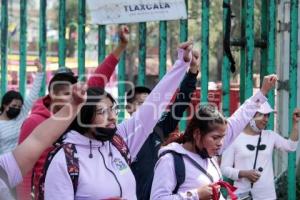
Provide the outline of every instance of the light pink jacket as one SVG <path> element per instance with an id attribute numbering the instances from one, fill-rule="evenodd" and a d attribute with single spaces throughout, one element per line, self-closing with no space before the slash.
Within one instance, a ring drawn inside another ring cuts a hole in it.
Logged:
<path id="1" fill-rule="evenodd" d="M 65 141 L 71 143 L 75 144 L 78 152 L 80 170 L 78 188 L 76 194 L 74 195 L 72 183 L 67 170 L 66 160 L 63 150 L 59 151 L 51 162 L 46 176 L 45 187 L 45 199 L 53 200 L 94 199 L 104 199 L 118 197 L 132 200 L 136 199 L 136 185 L 134 177 L 129 167 L 117 149 L 109 142 L 101 142 L 87 138 L 74 131 L 69 132 Z M 160 118 L 161 114 L 169 103 L 173 95 L 181 81 L 186 71 L 189 64 L 183 61 L 183 50 L 179 49 L 178 56 L 179 58 L 171 71 L 167 73 L 147 98 L 145 102 L 131 118 L 117 125 L 118 132 L 124 139 L 130 150 L 132 158 L 136 156 L 148 136 L 152 131 L 155 125 Z M 91 150 L 94 158 L 89 158 L 90 150 L 90 140 L 92 145 Z"/>

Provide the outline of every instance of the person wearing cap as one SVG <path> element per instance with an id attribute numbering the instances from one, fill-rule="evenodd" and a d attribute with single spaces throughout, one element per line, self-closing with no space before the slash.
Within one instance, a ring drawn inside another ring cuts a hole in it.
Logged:
<path id="1" fill-rule="evenodd" d="M 32 109 L 31 115 L 25 120 L 21 128 L 19 143 L 22 143 L 40 123 L 47 119 L 53 114 L 54 114 L 67 103 L 69 102 L 71 92 L 70 89 L 71 85 L 77 82 L 77 75 L 76 77 L 70 68 L 64 67 L 60 67 L 55 73 L 49 83 L 48 88 L 49 94 L 39 99 L 34 105 Z M 94 87 L 105 88 L 106 83 L 108 82 L 117 64 L 122 53 L 125 49 L 127 45 L 128 41 L 128 34 L 129 32 L 127 26 L 122 26 L 119 31 L 119 38 L 120 38 L 118 46 L 114 49 L 110 55 L 106 57 L 104 61 L 98 66 L 93 74 L 89 78 L 87 82 L 88 87 Z M 27 176 L 24 179 L 23 183 L 17 187 L 17 193 L 18 199 L 23 200 L 31 199 L 31 189 L 32 177 L 34 177 L 34 180 L 39 180 L 39 176 L 41 175 L 44 164 L 48 154 L 54 147 L 49 147 L 41 156 L 37 162 L 33 170 L 34 176 L 32 176 L 32 172 L 29 172 Z"/>
<path id="2" fill-rule="evenodd" d="M 19 136 L 20 130 L 22 124 L 26 118 L 34 102 L 38 99 L 40 90 L 42 85 L 42 81 L 44 74 L 42 71 L 42 66 L 39 60 L 35 60 L 34 64 L 37 68 L 37 73 L 29 93 L 24 100 L 22 96 L 19 92 L 12 90 L 9 91 L 4 94 L 1 101 L 0 116 L 0 155 L 9 152 L 15 148 L 17 144 Z"/>
<path id="3" fill-rule="evenodd" d="M 236 194 L 241 197 L 246 196 L 252 196 L 252 200 L 276 200 L 276 195 L 274 181 L 274 175 L 272 161 L 273 155 L 273 151 L 275 148 L 280 150 L 289 152 L 296 151 L 298 143 L 298 124 L 300 120 L 300 109 L 296 108 L 293 113 L 293 126 L 289 139 L 286 139 L 272 130 L 265 130 L 268 123 L 270 114 L 275 112 L 274 111 L 267 101 L 261 105 L 254 117 L 249 123 L 243 131 L 237 138 L 230 147 L 226 150 L 222 156 L 221 168 L 223 175 L 235 181 L 234 184 L 237 187 Z"/>

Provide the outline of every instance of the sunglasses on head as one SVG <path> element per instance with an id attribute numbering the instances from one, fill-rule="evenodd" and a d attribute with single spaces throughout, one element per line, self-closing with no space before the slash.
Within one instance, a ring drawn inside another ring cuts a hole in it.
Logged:
<path id="1" fill-rule="evenodd" d="M 249 144 L 246 145 L 246 146 L 248 150 L 253 151 L 255 150 L 256 146 Z M 266 145 L 264 144 L 258 146 L 258 150 L 265 150 L 266 149 Z"/>

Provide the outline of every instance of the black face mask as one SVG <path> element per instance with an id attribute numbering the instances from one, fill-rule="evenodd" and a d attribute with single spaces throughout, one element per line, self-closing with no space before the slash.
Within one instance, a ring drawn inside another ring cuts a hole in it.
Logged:
<path id="1" fill-rule="evenodd" d="M 17 117 L 19 114 L 21 110 L 20 108 L 9 107 L 8 112 L 7 110 L 6 114 L 9 119 L 13 119 Z"/>
<path id="2" fill-rule="evenodd" d="M 196 146 L 195 148 L 198 155 L 201 155 L 199 156 L 203 159 L 211 158 L 211 157 L 208 153 L 208 152 L 206 148 L 200 149 Z"/>
<path id="3" fill-rule="evenodd" d="M 95 129 L 95 133 L 94 131 L 93 135 L 95 138 L 95 139 L 103 142 L 107 141 L 111 141 L 114 136 L 115 136 L 117 129 L 118 128 L 108 128 L 98 127 L 96 128 Z"/>

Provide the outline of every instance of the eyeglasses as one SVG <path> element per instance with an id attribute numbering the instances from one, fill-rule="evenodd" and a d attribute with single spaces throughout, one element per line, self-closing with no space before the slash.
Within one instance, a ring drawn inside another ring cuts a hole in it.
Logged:
<path id="1" fill-rule="evenodd" d="M 97 108 L 96 110 L 96 114 L 99 115 L 106 115 L 106 116 L 111 113 L 116 114 L 114 115 L 118 115 L 119 111 L 120 111 L 118 106 L 116 104 L 115 106 L 108 108 Z"/>
<path id="2" fill-rule="evenodd" d="M 249 144 L 246 145 L 246 146 L 248 150 L 253 151 L 255 150 L 256 146 Z M 258 146 L 258 150 L 265 150 L 267 146 L 264 144 Z"/>
<path id="3" fill-rule="evenodd" d="M 269 118 L 270 117 L 270 113 L 266 114 L 259 113 L 256 115 L 257 116 L 253 118 L 259 120 L 260 120 L 264 118 Z"/>

